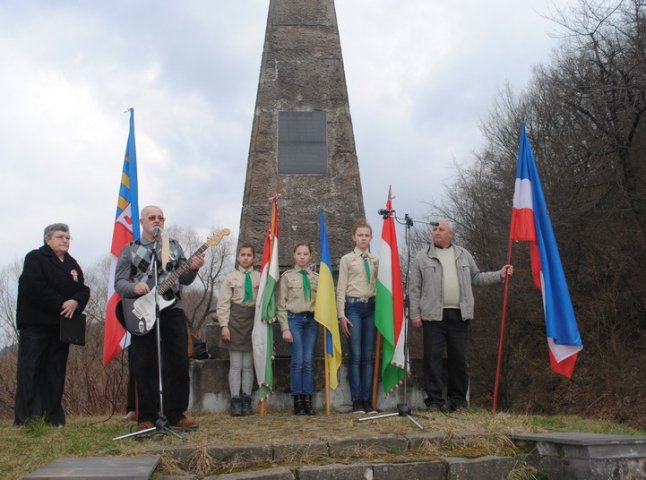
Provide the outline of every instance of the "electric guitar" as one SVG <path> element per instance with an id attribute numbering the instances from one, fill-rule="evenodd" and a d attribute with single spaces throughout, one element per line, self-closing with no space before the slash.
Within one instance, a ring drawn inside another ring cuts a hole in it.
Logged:
<path id="1" fill-rule="evenodd" d="M 122 325 L 132 334 L 138 336 L 146 335 L 154 328 L 156 320 L 156 303 L 161 311 L 175 303 L 176 299 L 173 294 L 169 300 L 163 296 L 169 291 L 181 275 L 190 269 L 190 259 L 201 254 L 210 247 L 218 244 L 226 236 L 230 234 L 230 230 L 226 228 L 210 236 L 204 244 L 200 246 L 192 256 L 178 268 L 169 274 L 167 278 L 146 294 L 136 298 L 122 298 L 116 308 L 117 317 Z"/>

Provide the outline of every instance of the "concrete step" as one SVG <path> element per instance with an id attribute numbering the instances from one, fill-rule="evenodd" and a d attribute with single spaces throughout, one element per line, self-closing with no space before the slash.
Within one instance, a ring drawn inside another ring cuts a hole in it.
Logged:
<path id="1" fill-rule="evenodd" d="M 461 479 L 500 480 L 508 477 L 511 472 L 540 472 L 551 479 L 578 480 L 646 479 L 646 436 L 606 435 L 573 432 L 565 433 L 515 434 L 513 439 L 521 453 L 514 456 L 486 456 L 474 458 L 464 458 L 434 455 L 445 440 L 444 435 L 438 432 L 412 432 L 404 434 L 390 434 L 331 438 L 326 441 L 318 440 L 264 444 L 195 446 L 190 445 L 168 446 L 152 446 L 146 450 L 149 455 L 133 457 L 64 457 L 43 468 L 24 477 L 28 479 L 150 479 L 162 456 L 168 457 L 177 466 L 187 472 L 189 476 L 161 476 L 166 480 L 191 479 L 190 472 L 197 459 L 213 466 L 199 473 L 199 478 L 231 480 L 335 480 L 339 479 L 396 480 L 457 480 Z M 208 476 L 209 471 L 238 471 Z M 474 439 L 472 434 L 464 437 L 465 444 Z M 460 436 L 451 436 L 454 442 Z"/>

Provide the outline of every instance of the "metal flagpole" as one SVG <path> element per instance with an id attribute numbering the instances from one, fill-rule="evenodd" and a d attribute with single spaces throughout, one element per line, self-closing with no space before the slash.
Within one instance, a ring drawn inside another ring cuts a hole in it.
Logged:
<path id="1" fill-rule="evenodd" d="M 404 327 L 404 352 L 405 364 L 403 386 L 403 402 L 397 404 L 397 412 L 390 413 L 360 418 L 355 421 L 361 422 L 396 416 L 401 416 L 406 417 L 417 427 L 421 430 L 425 429 L 412 415 L 412 410 L 407 402 L 407 382 L 409 367 L 408 340 L 409 304 L 409 281 L 410 265 L 411 261 L 409 231 L 415 222 L 406 213 L 404 217 L 404 222 L 400 222 L 395 215 L 395 210 L 380 210 L 378 214 L 383 215 L 384 219 L 388 218 L 388 215 L 392 215 L 398 222 L 406 225 L 406 230 L 405 241 L 407 249 L 407 259 L 405 287 L 406 296 L 404 303 L 405 314 L 403 320 L 407 323 Z M 424 222 L 417 223 L 426 223 L 431 225 L 435 225 L 434 223 Z"/>

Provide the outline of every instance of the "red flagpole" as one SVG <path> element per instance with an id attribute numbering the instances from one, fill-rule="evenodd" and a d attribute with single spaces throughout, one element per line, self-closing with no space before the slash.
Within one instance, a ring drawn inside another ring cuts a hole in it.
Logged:
<path id="1" fill-rule="evenodd" d="M 501 323 L 498 350 L 498 354 L 494 385 L 492 408 L 492 413 L 496 413 L 497 408 L 499 388 L 503 349 L 505 328 L 506 322 L 510 277 L 506 272 L 505 277 L 505 281 L 503 303 L 501 317 Z M 510 230 L 510 236 L 508 244 L 507 260 L 507 264 L 511 266 L 512 258 L 512 249 L 513 245 Z"/>

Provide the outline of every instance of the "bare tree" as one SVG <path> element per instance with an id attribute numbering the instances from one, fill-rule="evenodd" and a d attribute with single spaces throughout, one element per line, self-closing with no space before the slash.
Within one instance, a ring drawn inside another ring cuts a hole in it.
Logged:
<path id="1" fill-rule="evenodd" d="M 16 261 L 0 269 L 0 331 L 2 335 L 2 341 L 0 345 L 0 412 L 8 413 L 13 411 L 16 383 L 17 345 L 18 341 L 18 332 L 16 326 L 16 306 L 18 281 L 22 268 L 21 261 Z M 5 416 L 0 413 L 0 418 Z"/>
<path id="2" fill-rule="evenodd" d="M 16 309 L 18 282 L 22 268 L 22 263 L 17 260 L 12 263 L 4 267 L 0 271 L 0 348 L 17 343 L 18 337 L 16 322 Z"/>
<path id="3" fill-rule="evenodd" d="M 234 260 L 236 239 L 231 237 L 224 237 L 218 244 L 210 248 L 206 252 L 205 264 L 200 270 L 192 285 L 184 289 L 182 296 L 191 331 L 195 333 L 200 332 L 215 312 L 217 304 L 217 293 L 226 274 L 232 269 Z M 207 238 L 200 238 L 194 229 L 182 229 L 170 226 L 167 230 L 169 237 L 174 238 L 181 244 L 187 257 L 191 255 L 205 242 Z M 212 232 L 219 232 L 221 228 L 214 228 Z"/>

